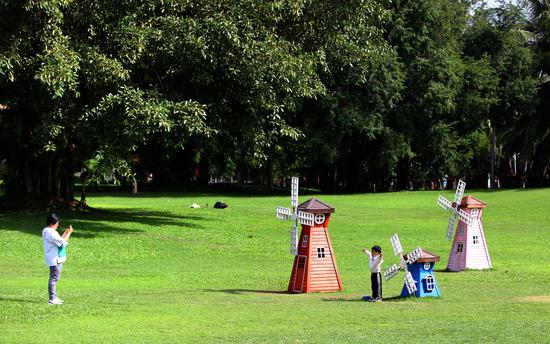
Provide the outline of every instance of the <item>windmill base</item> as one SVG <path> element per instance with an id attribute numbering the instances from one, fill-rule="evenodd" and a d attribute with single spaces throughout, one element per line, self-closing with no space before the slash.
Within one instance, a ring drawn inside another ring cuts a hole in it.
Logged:
<path id="1" fill-rule="evenodd" d="M 418 290 L 412 294 L 409 293 L 405 285 L 404 285 L 400 295 L 400 297 L 411 297 L 411 296 L 419 298 L 424 297 L 440 297 L 440 291 L 438 286 L 436 284 L 434 290 L 430 292 L 422 292 Z"/>

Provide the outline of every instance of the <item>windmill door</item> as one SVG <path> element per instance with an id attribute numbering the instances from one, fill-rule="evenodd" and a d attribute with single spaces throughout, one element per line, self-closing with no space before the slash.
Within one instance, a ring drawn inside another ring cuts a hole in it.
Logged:
<path id="1" fill-rule="evenodd" d="M 298 257 L 298 261 L 296 265 L 296 269 L 295 276 L 293 291 L 295 292 L 299 292 L 303 291 L 305 277 L 305 273 L 307 260 L 307 256 L 303 255 L 299 255 Z"/>
<path id="2" fill-rule="evenodd" d="M 462 241 L 457 241 L 456 244 L 456 259 L 455 266 L 459 269 L 463 269 L 464 265 L 464 253 L 465 249 L 464 242 Z"/>

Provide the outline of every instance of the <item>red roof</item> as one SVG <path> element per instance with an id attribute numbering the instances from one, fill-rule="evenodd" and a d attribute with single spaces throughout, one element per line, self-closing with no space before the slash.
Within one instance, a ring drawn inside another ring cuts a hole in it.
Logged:
<path id="1" fill-rule="evenodd" d="M 422 256 L 415 262 L 422 262 L 420 263 L 429 262 L 439 262 L 441 257 L 427 251 L 422 250 Z"/>
<path id="2" fill-rule="evenodd" d="M 482 208 L 486 208 L 487 206 L 485 203 L 474 197 L 470 195 L 463 197 L 460 206 L 462 208 L 466 208 L 473 209 L 478 208 L 476 209 Z"/>
<path id="3" fill-rule="evenodd" d="M 312 198 L 305 202 L 304 202 L 298 206 L 298 210 L 310 213 L 333 213 L 335 210 L 332 206 L 315 198 Z"/>
<path id="4" fill-rule="evenodd" d="M 439 262 L 441 257 L 427 251 L 422 250 L 422 254 L 420 258 L 415 261 L 416 262 L 422 263 L 429 262 Z M 404 255 L 405 260 L 406 259 L 406 255 Z"/>

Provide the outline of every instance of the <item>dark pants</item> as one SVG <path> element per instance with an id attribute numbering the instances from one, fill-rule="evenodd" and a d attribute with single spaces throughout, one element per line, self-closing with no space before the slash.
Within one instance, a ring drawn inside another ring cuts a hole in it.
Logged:
<path id="1" fill-rule="evenodd" d="M 58 265 L 48 267 L 50 268 L 50 274 L 48 286 L 49 298 L 49 300 L 53 300 L 56 299 L 56 285 L 60 278 L 60 276 L 62 269 L 62 264 L 56 264 Z"/>
<path id="2" fill-rule="evenodd" d="M 371 278 L 372 298 L 375 299 L 381 299 L 382 297 L 382 284 L 381 273 L 379 272 L 377 273 L 371 273 Z"/>

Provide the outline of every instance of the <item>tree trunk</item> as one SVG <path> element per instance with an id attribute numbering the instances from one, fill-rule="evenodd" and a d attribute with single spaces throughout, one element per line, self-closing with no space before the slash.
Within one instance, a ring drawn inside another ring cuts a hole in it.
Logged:
<path id="1" fill-rule="evenodd" d="M 60 152 L 48 152 L 44 153 L 30 152 L 24 148 L 15 150 L 7 158 L 8 173 L 6 182 L 5 195 L 0 206 L 8 208 L 30 208 L 54 205 L 58 206 L 69 205 L 74 205 L 74 181 L 73 176 L 77 162 L 74 152 L 70 149 L 65 149 Z"/>
<path id="2" fill-rule="evenodd" d="M 199 174 L 197 178 L 198 183 L 201 185 L 208 185 L 208 184 L 210 180 L 209 167 L 210 165 L 208 157 L 203 153 L 199 162 Z"/>
<path id="3" fill-rule="evenodd" d="M 491 152 L 490 173 L 490 180 L 489 185 L 491 189 L 495 189 L 495 175 L 496 153 L 496 129 L 494 123 L 490 124 L 491 147 Z"/>
<path id="4" fill-rule="evenodd" d="M 268 190 L 272 190 L 273 188 L 273 165 L 272 160 L 270 157 L 267 161 L 266 168 L 266 181 L 267 185 L 266 185 Z"/>
<path id="5" fill-rule="evenodd" d="M 334 167 L 332 166 L 324 166 L 326 167 L 321 168 L 320 179 L 320 188 L 322 192 L 333 192 L 335 191 L 336 183 L 336 172 Z"/>
<path id="6" fill-rule="evenodd" d="M 137 181 L 135 177 L 132 177 L 132 187 L 133 185 L 132 192 L 133 194 L 137 194 L 138 192 L 138 185 Z"/>

